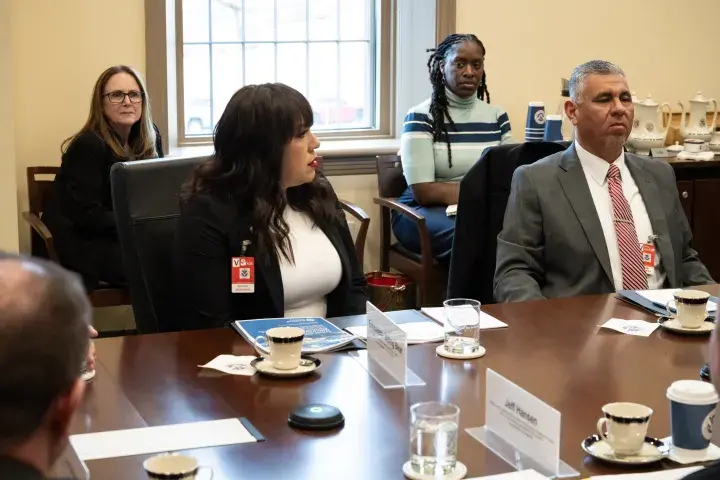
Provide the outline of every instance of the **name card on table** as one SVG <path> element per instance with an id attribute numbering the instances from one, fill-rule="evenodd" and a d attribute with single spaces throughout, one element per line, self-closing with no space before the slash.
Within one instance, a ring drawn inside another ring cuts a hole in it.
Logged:
<path id="1" fill-rule="evenodd" d="M 407 333 L 381 311 L 367 301 L 367 350 L 348 352 L 354 358 L 385 388 L 401 388 L 407 386 L 425 385 L 425 382 L 407 367 Z"/>
<path id="2" fill-rule="evenodd" d="M 490 369 L 486 373 L 486 401 L 485 406 L 486 426 L 470 429 L 466 431 L 499 456 L 518 469 L 533 469 L 546 476 L 562 478 L 578 476 L 578 472 L 560 460 L 561 413 L 541 400 Z"/>

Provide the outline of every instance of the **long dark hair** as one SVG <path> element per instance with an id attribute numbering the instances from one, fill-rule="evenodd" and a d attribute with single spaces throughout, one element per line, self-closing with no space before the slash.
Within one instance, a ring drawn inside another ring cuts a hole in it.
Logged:
<path id="1" fill-rule="evenodd" d="M 445 90 L 446 84 L 443 72 L 443 63 L 447 54 L 456 46 L 466 41 L 475 42 L 482 50 L 484 55 L 486 50 L 481 41 L 474 34 L 450 34 L 439 44 L 435 48 L 427 49 L 431 54 L 427 64 L 432 86 L 432 94 L 430 108 L 430 113 L 432 118 L 433 136 L 434 142 L 439 142 L 444 138 L 447 145 L 449 167 L 452 168 L 451 146 L 447 128 L 444 119 L 446 118 L 455 130 L 455 124 L 448 111 L 448 101 Z M 483 70 L 480 87 L 477 92 L 477 97 L 490 103 L 490 95 L 487 88 L 485 71 Z"/>
<path id="2" fill-rule="evenodd" d="M 191 179 L 183 188 L 182 200 L 187 201 L 196 194 L 208 194 L 237 205 L 237 209 L 250 213 L 251 234 L 257 255 L 283 255 L 290 263 L 294 262 L 292 248 L 288 239 L 289 227 L 283 216 L 284 209 L 288 206 L 309 216 L 320 227 L 330 224 L 335 214 L 335 196 L 329 182 L 319 174 L 312 182 L 284 190 L 280 182 L 284 150 L 293 138 L 305 134 L 314 122 L 311 105 L 301 93 L 286 85 L 276 83 L 246 86 L 237 91 L 229 101 L 214 130 L 214 154 L 196 169 Z"/>

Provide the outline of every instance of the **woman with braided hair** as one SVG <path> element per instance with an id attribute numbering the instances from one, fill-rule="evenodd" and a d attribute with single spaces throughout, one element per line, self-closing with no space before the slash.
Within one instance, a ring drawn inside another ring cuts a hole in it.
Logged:
<path id="1" fill-rule="evenodd" d="M 438 261 L 449 261 L 454 232 L 454 218 L 446 215 L 446 206 L 457 204 L 460 180 L 480 157 L 485 148 L 512 141 L 508 116 L 502 108 L 491 104 L 484 67 L 485 48 L 480 40 L 473 34 L 450 34 L 436 47 L 427 51 L 431 53 L 428 63 L 433 95 L 418 106 L 411 108 L 405 118 L 401 142 L 401 159 L 408 188 L 398 200 L 424 216 L 431 239 L 433 254 Z M 409 217 L 393 213 L 393 232 L 401 245 L 412 252 L 420 253 L 419 232 Z"/>

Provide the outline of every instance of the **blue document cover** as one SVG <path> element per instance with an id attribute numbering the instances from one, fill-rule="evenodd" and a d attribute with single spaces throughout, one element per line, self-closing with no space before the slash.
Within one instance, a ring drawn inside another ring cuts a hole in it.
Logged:
<path id="1" fill-rule="evenodd" d="M 248 320 L 236 321 L 232 323 L 233 328 L 250 343 L 267 352 L 267 343 L 264 337 L 266 331 L 275 327 L 299 327 L 305 331 L 302 353 L 314 353 L 334 351 L 344 347 L 353 342 L 355 337 L 322 318 L 318 317 L 281 318 Z M 263 337 L 256 342 L 258 336 Z"/>

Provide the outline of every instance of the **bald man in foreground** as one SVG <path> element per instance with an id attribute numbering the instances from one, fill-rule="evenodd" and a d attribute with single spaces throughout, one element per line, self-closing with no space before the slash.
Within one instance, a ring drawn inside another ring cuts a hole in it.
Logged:
<path id="1" fill-rule="evenodd" d="M 54 264 L 37 259 L 0 253 L 0 479 L 27 480 L 41 480 L 47 478 L 54 464 L 67 446 L 69 430 L 73 415 L 83 399 L 85 383 L 81 378 L 82 367 L 88 353 L 89 343 L 88 333 L 91 310 L 82 283 L 77 276 Z"/>

